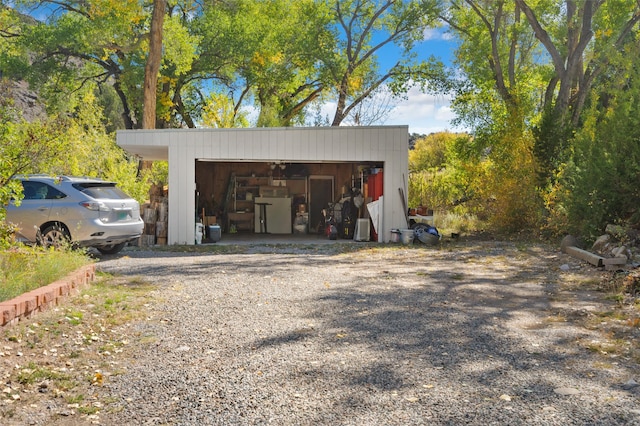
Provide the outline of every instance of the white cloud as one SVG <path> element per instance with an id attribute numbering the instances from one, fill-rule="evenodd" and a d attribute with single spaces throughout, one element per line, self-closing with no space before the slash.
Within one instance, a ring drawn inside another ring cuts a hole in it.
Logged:
<path id="1" fill-rule="evenodd" d="M 419 88 L 413 87 L 407 94 L 407 99 L 399 102 L 385 123 L 388 124 L 409 125 L 409 133 L 416 133 L 425 134 L 448 130 L 452 130 L 451 120 L 456 117 L 450 107 L 450 98 L 442 96 L 436 96 L 421 92 Z"/>
<path id="2" fill-rule="evenodd" d="M 445 41 L 449 41 L 454 39 L 455 37 L 449 30 L 448 26 L 437 28 L 426 28 L 423 32 L 423 41 L 441 40 Z"/>
<path id="3" fill-rule="evenodd" d="M 436 119 L 440 121 L 450 121 L 457 117 L 456 116 L 450 106 L 443 106 L 438 109 L 438 110 L 436 114 Z"/>
<path id="4" fill-rule="evenodd" d="M 423 31 L 423 41 L 440 39 L 441 37 L 440 31 L 437 29 L 432 28 L 428 28 Z"/>

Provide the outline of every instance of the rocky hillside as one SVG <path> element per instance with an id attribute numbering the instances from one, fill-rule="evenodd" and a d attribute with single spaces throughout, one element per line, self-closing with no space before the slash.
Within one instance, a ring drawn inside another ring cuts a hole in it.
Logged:
<path id="1" fill-rule="evenodd" d="M 36 93 L 29 89 L 29 85 L 24 81 L 3 80 L 0 84 L 0 105 L 2 105 L 13 108 L 21 112 L 23 118 L 30 122 L 42 117 L 46 116 L 44 105 L 40 101 Z"/>

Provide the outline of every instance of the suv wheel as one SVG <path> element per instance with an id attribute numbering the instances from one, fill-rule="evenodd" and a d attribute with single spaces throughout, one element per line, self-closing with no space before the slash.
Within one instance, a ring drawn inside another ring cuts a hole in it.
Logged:
<path id="1" fill-rule="evenodd" d="M 59 248 L 68 246 L 70 242 L 70 236 L 68 232 L 65 227 L 59 224 L 55 224 L 47 227 L 42 232 L 39 239 L 40 244 L 45 247 L 50 247 Z"/>
<path id="2" fill-rule="evenodd" d="M 115 244 L 113 245 L 96 247 L 96 248 L 100 253 L 105 254 L 115 254 L 119 252 L 125 247 L 126 243 L 127 242 L 122 242 L 124 243 Z"/>

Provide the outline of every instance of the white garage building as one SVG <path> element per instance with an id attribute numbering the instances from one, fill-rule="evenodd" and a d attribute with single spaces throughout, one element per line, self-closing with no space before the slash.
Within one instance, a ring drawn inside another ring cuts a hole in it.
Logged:
<path id="1" fill-rule="evenodd" d="M 374 238 L 380 242 L 389 242 L 392 228 L 403 229 L 407 227 L 405 214 L 408 170 L 408 126 L 378 126 L 374 127 L 308 127 L 225 129 L 192 129 L 126 130 L 117 132 L 117 144 L 127 151 L 143 160 L 167 160 L 169 165 L 168 202 L 168 244 L 194 244 L 197 223 L 202 215 L 216 215 L 225 233 L 231 227 L 254 233 L 262 233 L 258 218 L 258 197 L 280 195 L 291 199 L 291 214 L 270 214 L 272 232 L 295 232 L 296 215 L 306 215 L 308 233 L 316 232 L 322 209 L 354 187 L 360 188 L 368 201 L 378 199 L 379 217 Z M 364 206 L 359 213 L 359 217 L 368 217 Z"/>

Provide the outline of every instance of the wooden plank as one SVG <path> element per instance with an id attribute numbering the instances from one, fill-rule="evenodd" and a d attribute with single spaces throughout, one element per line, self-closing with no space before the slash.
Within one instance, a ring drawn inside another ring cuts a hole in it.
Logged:
<path id="1" fill-rule="evenodd" d="M 603 266 L 604 258 L 600 256 L 590 252 L 578 248 L 576 247 L 570 246 L 565 248 L 566 253 L 574 257 L 588 262 L 595 266 L 599 267 Z"/>
<path id="2" fill-rule="evenodd" d="M 624 265 L 628 262 L 626 257 L 614 257 L 612 258 L 607 258 L 603 259 L 603 264 L 606 265 Z"/>

